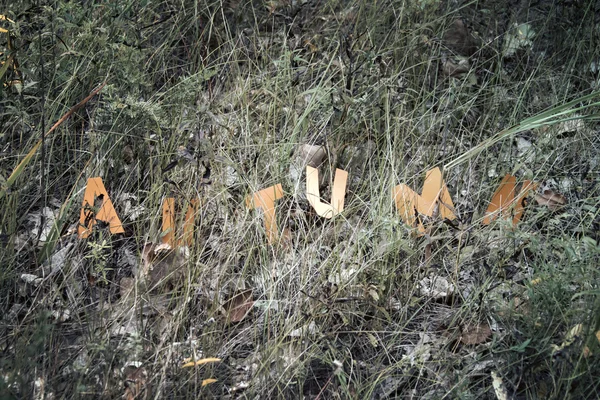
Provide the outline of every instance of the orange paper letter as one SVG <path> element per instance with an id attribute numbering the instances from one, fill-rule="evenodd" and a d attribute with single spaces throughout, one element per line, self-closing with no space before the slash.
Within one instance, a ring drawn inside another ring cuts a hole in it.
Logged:
<path id="1" fill-rule="evenodd" d="M 258 208 L 263 210 L 265 218 L 264 221 L 267 238 L 269 243 L 273 243 L 279 237 L 275 215 L 275 200 L 279 199 L 283 197 L 283 190 L 281 184 L 278 184 L 262 190 L 250 195 L 246 198 L 246 204 L 249 209 Z"/>
<path id="2" fill-rule="evenodd" d="M 344 208 L 345 192 L 348 177 L 348 173 L 345 171 L 340 169 L 336 169 L 331 198 L 331 205 L 320 201 L 318 170 L 306 165 L 306 190 L 307 198 L 309 202 L 315 210 L 318 215 L 328 219 L 342 212 Z"/>
<path id="3" fill-rule="evenodd" d="M 124 233 L 123 227 L 104 186 L 101 178 L 97 177 L 88 179 L 80 215 L 80 222 L 78 228 L 78 234 L 80 238 L 86 238 L 90 235 L 93 226 L 99 220 L 108 223 L 112 234 L 120 233 Z M 98 200 L 98 205 L 94 203 Z"/>
<path id="4" fill-rule="evenodd" d="M 504 218 L 510 218 L 514 208 L 513 225 L 516 225 L 522 216 L 524 211 L 523 201 L 528 195 L 530 191 L 537 189 L 537 184 L 528 180 L 524 181 L 518 198 L 515 202 L 515 193 L 516 177 L 507 174 L 503 179 L 493 196 L 487 209 L 483 221 L 483 225 L 488 225 L 500 216 Z"/>
<path id="5" fill-rule="evenodd" d="M 422 194 L 419 195 L 403 183 L 393 188 L 393 196 L 397 210 L 398 210 L 402 219 L 410 226 L 415 226 L 416 222 L 416 212 L 428 216 L 434 216 L 436 203 L 438 206 L 438 216 L 444 219 L 448 219 L 452 220 L 456 218 L 454 211 L 454 206 L 448 190 L 442 178 L 441 170 L 438 167 L 428 171 L 423 185 Z M 424 232 L 425 229 L 420 222 L 418 226 L 420 232 Z"/>
<path id="6" fill-rule="evenodd" d="M 169 244 L 173 249 L 184 244 L 191 246 L 193 242 L 194 221 L 196 212 L 198 207 L 198 199 L 193 199 L 190 204 L 186 213 L 185 220 L 183 226 L 183 238 L 180 240 L 175 240 L 175 198 L 167 198 L 163 201 L 162 212 L 162 243 Z"/>

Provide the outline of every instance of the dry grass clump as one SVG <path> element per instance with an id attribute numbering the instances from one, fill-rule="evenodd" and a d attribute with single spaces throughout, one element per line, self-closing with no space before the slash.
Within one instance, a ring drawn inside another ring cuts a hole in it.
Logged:
<path id="1" fill-rule="evenodd" d="M 273 2 L 118 2 L 95 5 L 59 2 L 32 8 L 17 0 L 0 11 L 11 19 L 11 52 L 18 61 L 22 82 L 9 70 L 0 97 L 0 208 L 0 303 L 5 311 L 1 325 L 0 397 L 11 398 L 329 398 L 596 398 L 600 332 L 598 172 L 600 167 L 597 116 L 597 35 L 591 4 L 537 4 L 511 18 L 507 2 L 448 3 L 425 0 L 409 2 L 327 1 Z M 427 170 L 440 166 L 455 206 L 456 221 L 421 217 L 428 229 L 418 237 L 393 208 L 392 188 L 402 182 L 419 192 Z M 101 176 L 126 232 L 114 236 L 100 223 L 85 241 L 74 236 L 86 179 Z M 505 174 L 540 182 L 539 193 L 529 198 L 524 217 L 516 227 L 502 218 L 483 226 L 486 206 Z M 321 197 L 328 200 L 336 167 L 349 172 L 344 212 L 328 220 L 317 215 L 305 197 L 305 165 L 319 168 Z M 176 225 L 182 227 L 186 207 L 199 198 L 193 243 L 175 249 L 162 245 L 162 204 L 166 197 L 175 197 Z M 246 196 L 279 183 L 285 195 L 276 201 L 275 216 L 280 239 L 268 244 L 262 211 L 246 209 Z M 105 80 L 104 89 L 47 137 L 16 177 L 6 180 L 51 125 Z"/>

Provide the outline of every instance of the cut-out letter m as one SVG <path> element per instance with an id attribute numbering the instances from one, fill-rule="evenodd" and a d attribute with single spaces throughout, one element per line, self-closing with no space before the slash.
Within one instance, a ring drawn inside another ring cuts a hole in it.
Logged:
<path id="1" fill-rule="evenodd" d="M 442 178 L 441 170 L 437 167 L 427 172 L 421 195 L 418 194 L 406 185 L 400 184 L 393 188 L 393 199 L 403 221 L 412 227 L 418 226 L 419 232 L 424 233 L 425 229 L 422 223 L 417 221 L 417 213 L 431 217 L 435 214 L 440 218 L 452 220 L 456 218 L 452 200 L 447 188 Z"/>

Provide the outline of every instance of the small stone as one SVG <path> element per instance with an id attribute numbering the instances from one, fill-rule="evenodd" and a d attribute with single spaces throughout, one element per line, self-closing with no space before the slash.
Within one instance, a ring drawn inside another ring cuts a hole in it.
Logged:
<path id="1" fill-rule="evenodd" d="M 291 180 L 294 184 L 298 182 L 303 175 L 307 165 L 317 169 L 320 166 L 327 154 L 325 148 L 321 146 L 305 144 L 298 147 L 295 153 L 294 160 L 290 166 L 290 170 L 289 175 Z"/>

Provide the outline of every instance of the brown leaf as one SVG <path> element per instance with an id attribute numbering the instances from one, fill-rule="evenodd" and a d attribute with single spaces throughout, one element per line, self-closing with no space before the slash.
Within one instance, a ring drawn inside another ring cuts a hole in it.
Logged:
<path id="1" fill-rule="evenodd" d="M 468 60 L 461 60 L 457 62 L 448 59 L 443 62 L 442 66 L 442 70 L 445 75 L 451 77 L 457 77 L 461 75 L 470 71 L 471 70 L 471 66 Z"/>
<path id="2" fill-rule="evenodd" d="M 144 367 L 136 367 L 131 365 L 126 367 L 123 372 L 124 378 L 125 392 L 122 398 L 126 400 L 139 400 L 147 398 L 146 383 L 148 375 Z"/>
<path id="3" fill-rule="evenodd" d="M 548 189 L 546 189 L 540 194 L 535 194 L 535 199 L 538 204 L 548 206 L 550 210 L 554 211 L 558 209 L 562 206 L 566 204 L 566 198 L 561 194 Z"/>
<path id="4" fill-rule="evenodd" d="M 245 317 L 253 305 L 252 292 L 251 288 L 243 291 L 238 290 L 234 296 L 225 302 L 223 306 L 229 321 L 234 322 L 238 322 L 245 318 Z"/>
<path id="5" fill-rule="evenodd" d="M 124 162 L 129 165 L 130 164 L 134 161 L 135 157 L 134 152 L 131 146 L 130 145 L 126 145 L 122 150 L 122 151 L 121 155 Z"/>
<path id="6" fill-rule="evenodd" d="M 280 244 L 283 250 L 287 251 L 288 250 L 292 247 L 293 241 L 292 234 L 290 229 L 286 227 L 285 229 L 284 227 L 280 240 Z"/>
<path id="7" fill-rule="evenodd" d="M 135 277 L 141 281 L 139 282 L 147 283 L 149 288 L 155 289 L 168 283 L 172 283 L 182 278 L 186 259 L 186 255 L 180 248 L 173 250 L 170 245 L 165 243 L 158 245 L 151 243 L 146 243 L 142 252 L 142 264 Z"/>
<path id="8" fill-rule="evenodd" d="M 153 243 L 146 243 L 142 251 L 142 263 L 140 267 L 137 272 L 136 277 L 142 281 L 146 280 L 149 274 L 152 264 L 156 257 L 155 253 L 155 249 L 156 245 Z"/>
<path id="9" fill-rule="evenodd" d="M 424 261 L 425 265 L 429 265 L 432 259 L 432 243 L 430 240 L 426 245 L 424 251 Z"/>
<path id="10" fill-rule="evenodd" d="M 469 32 L 462 20 L 458 19 L 457 18 L 443 36 L 443 41 L 444 45 L 457 54 L 465 56 L 472 56 L 477 50 L 476 40 Z"/>
<path id="11" fill-rule="evenodd" d="M 492 333 L 490 327 L 486 322 L 481 324 L 473 325 L 468 325 L 463 328 L 462 334 L 460 339 L 463 344 L 469 345 L 473 345 L 483 343 L 490 337 Z"/>
<path id="12" fill-rule="evenodd" d="M 120 293 L 121 299 L 123 299 L 127 298 L 130 294 L 134 293 L 135 285 L 135 279 L 133 278 L 127 277 L 123 277 L 120 281 Z"/>

